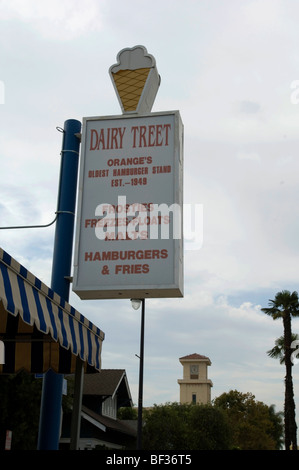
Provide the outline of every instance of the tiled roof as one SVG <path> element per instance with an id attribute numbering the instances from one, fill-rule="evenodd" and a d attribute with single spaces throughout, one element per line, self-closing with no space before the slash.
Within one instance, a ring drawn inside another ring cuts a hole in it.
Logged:
<path id="1" fill-rule="evenodd" d="M 192 353 L 194 354 L 187 355 L 183 357 L 179 358 L 179 360 L 204 360 L 202 359 L 210 360 L 209 358 L 203 355 L 198 354 L 196 353 Z"/>

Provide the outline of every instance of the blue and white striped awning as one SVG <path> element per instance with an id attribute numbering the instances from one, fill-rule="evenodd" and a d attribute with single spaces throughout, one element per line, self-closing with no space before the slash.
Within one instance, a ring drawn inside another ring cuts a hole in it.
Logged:
<path id="1" fill-rule="evenodd" d="M 13 373 L 23 369 L 33 373 L 41 373 L 51 369 L 58 373 L 71 373 L 75 372 L 76 357 L 79 356 L 86 365 L 86 373 L 101 369 L 101 352 L 104 333 L 26 269 L 0 247 L 0 340 L 4 342 L 5 348 L 5 364 L 0 365 L 0 373 Z"/>

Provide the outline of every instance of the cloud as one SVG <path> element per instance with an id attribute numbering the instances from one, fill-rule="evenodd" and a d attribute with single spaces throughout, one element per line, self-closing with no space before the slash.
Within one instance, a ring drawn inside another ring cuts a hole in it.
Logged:
<path id="1" fill-rule="evenodd" d="M 258 310 L 281 289 L 296 290 L 298 281 L 298 173 L 298 141 L 299 107 L 291 103 L 291 83 L 298 78 L 297 43 L 299 6 L 294 2 L 273 0 L 242 2 L 238 0 L 218 1 L 152 1 L 150 9 L 146 1 L 104 2 L 55 1 L 51 2 L 1 0 L 1 45 L 3 65 L 0 78 L 5 85 L 5 104 L 1 105 L 1 191 L 0 224 L 50 222 L 56 208 L 60 160 L 61 136 L 55 129 L 66 119 L 120 113 L 108 72 L 119 50 L 141 43 L 154 55 L 162 81 L 153 111 L 179 109 L 184 123 L 185 202 L 203 206 L 203 243 L 200 249 L 185 251 L 185 297 L 181 299 L 152 299 L 146 302 L 145 389 L 146 405 L 179 398 L 178 378 L 183 374 L 178 357 L 195 352 L 209 356 L 212 362 L 208 375 L 214 383 L 213 397 L 232 388 L 255 393 L 257 399 L 280 406 L 283 396 L 283 368 L 265 354 L 282 332 L 282 326 Z M 125 367 L 135 402 L 138 388 L 140 315 L 131 309 L 129 301 L 82 301 L 71 292 L 71 304 L 106 333 L 102 355 L 104 368 Z M 1 231 L 1 246 L 46 283 L 50 284 L 54 230 L 53 226 L 47 229 L 12 231 Z"/>
<path id="2" fill-rule="evenodd" d="M 1 0 L 1 18 L 7 20 L 18 20 L 30 24 L 42 37 L 50 39 L 70 40 L 82 35 L 87 32 L 98 31 L 103 27 L 103 21 L 101 11 L 105 3 L 102 0 L 101 5 L 95 0 L 84 0 L 84 2 L 77 0 L 53 0 L 50 2 L 44 2 L 32 0 Z"/>
<path id="3" fill-rule="evenodd" d="M 241 113 L 250 114 L 255 114 L 259 112 L 261 108 L 260 104 L 256 102 L 244 100 L 239 103 L 239 110 Z"/>
<path id="4" fill-rule="evenodd" d="M 262 161 L 260 160 L 260 156 L 258 153 L 254 152 L 246 152 L 242 151 L 237 153 L 237 158 L 238 158 L 242 160 L 248 160 L 258 162 Z"/>

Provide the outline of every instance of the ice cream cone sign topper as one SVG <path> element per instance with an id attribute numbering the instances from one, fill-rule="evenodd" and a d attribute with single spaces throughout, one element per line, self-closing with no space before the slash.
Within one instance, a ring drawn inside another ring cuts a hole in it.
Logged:
<path id="1" fill-rule="evenodd" d="M 160 84 L 160 77 L 157 70 L 155 58 L 149 54 L 144 46 L 136 46 L 132 48 L 127 48 L 120 51 L 117 56 L 117 63 L 110 67 L 109 71 L 123 114 L 145 114 L 150 113 Z"/>

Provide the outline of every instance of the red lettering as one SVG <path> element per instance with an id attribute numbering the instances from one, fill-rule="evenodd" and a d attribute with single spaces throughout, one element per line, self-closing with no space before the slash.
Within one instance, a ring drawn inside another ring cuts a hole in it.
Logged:
<path id="1" fill-rule="evenodd" d="M 122 266 L 120 265 L 116 265 L 115 268 L 115 274 L 117 274 L 122 270 Z"/>
<path id="2" fill-rule="evenodd" d="M 133 132 L 133 148 L 137 147 L 136 146 L 136 135 L 138 128 L 138 126 L 134 126 L 131 128 L 131 132 Z"/>
<path id="3" fill-rule="evenodd" d="M 116 128 L 112 128 L 111 146 L 111 148 L 117 148 L 118 148 L 118 144 L 117 139 L 118 129 Z M 114 146 L 115 143 L 115 147 Z"/>
<path id="4" fill-rule="evenodd" d="M 96 227 L 98 220 L 96 219 L 86 219 L 85 222 L 85 228 L 91 227 L 92 228 Z"/>
<path id="5" fill-rule="evenodd" d="M 100 150 L 100 148 L 104 149 L 119 149 L 123 148 L 123 139 L 125 132 L 126 128 L 114 128 L 100 129 L 99 133 L 96 129 L 91 129 L 90 136 L 90 150 Z"/>
<path id="6" fill-rule="evenodd" d="M 93 253 L 91 252 L 85 252 L 85 261 L 92 261 Z"/>
<path id="7" fill-rule="evenodd" d="M 165 124 L 164 127 L 166 130 L 166 138 L 165 145 L 168 146 L 168 132 L 171 127 L 171 124 Z"/>
<path id="8" fill-rule="evenodd" d="M 137 274 L 148 273 L 149 271 L 149 265 L 147 264 L 142 265 L 140 264 L 135 264 L 133 265 L 116 265 L 115 268 L 115 274 Z"/>
<path id="9" fill-rule="evenodd" d="M 97 147 L 98 135 L 96 130 L 95 129 L 91 129 L 91 131 L 90 138 L 91 136 L 90 143 L 90 150 L 95 150 Z M 95 143 L 94 141 L 95 138 Z"/>
<path id="10" fill-rule="evenodd" d="M 148 264 L 144 264 L 143 266 L 142 264 L 142 272 L 144 273 L 148 273 L 149 271 L 149 265 Z"/>
<path id="11" fill-rule="evenodd" d="M 156 128 L 156 146 L 162 146 L 163 140 L 161 136 L 162 131 L 162 127 L 164 126 L 160 125 L 157 125 Z M 159 136 L 162 139 L 160 140 L 159 141 Z"/>
<path id="12" fill-rule="evenodd" d="M 105 143 L 104 133 L 104 129 L 101 129 L 100 133 L 100 137 L 98 138 L 97 149 L 98 151 L 100 147 L 100 144 L 102 144 L 102 149 L 105 149 L 106 148 Z"/>
<path id="13" fill-rule="evenodd" d="M 153 141 L 152 142 L 152 138 L 155 132 L 155 130 L 156 126 L 154 125 L 150 125 L 149 128 L 149 139 L 148 146 L 155 146 L 156 144 L 156 139 L 155 137 Z"/>
<path id="14" fill-rule="evenodd" d="M 147 130 L 146 126 L 140 126 L 139 137 L 139 147 L 145 146 L 143 147 L 146 147 L 147 146 L 146 141 L 145 134 Z M 141 141 L 143 141 L 143 146 L 141 142 Z"/>
<path id="15" fill-rule="evenodd" d="M 132 126 L 131 131 L 133 135 L 133 148 L 138 147 L 144 147 L 163 146 L 161 145 L 168 146 L 169 144 L 169 132 L 171 128 L 171 124 L 158 124 L 160 125 L 138 126 Z"/>

